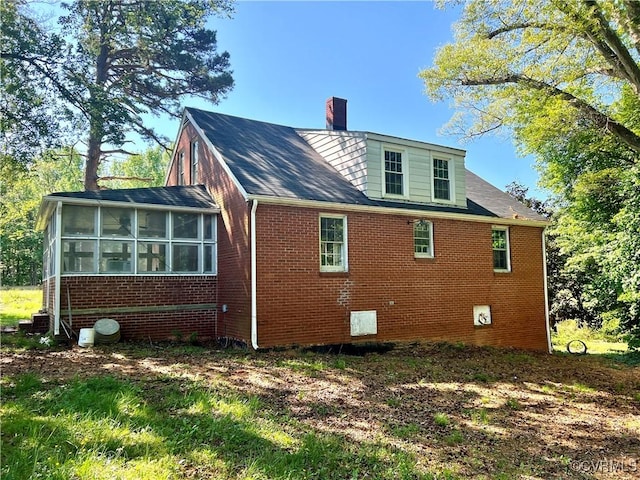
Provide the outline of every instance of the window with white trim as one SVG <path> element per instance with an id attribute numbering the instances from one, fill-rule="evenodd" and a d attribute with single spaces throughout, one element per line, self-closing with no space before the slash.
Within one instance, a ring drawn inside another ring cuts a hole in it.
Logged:
<path id="1" fill-rule="evenodd" d="M 384 160 L 383 164 L 384 172 L 384 191 L 385 195 L 402 196 L 406 196 L 406 188 L 405 186 L 406 180 L 405 154 L 401 151 L 384 148 Z"/>
<path id="2" fill-rule="evenodd" d="M 493 226 L 492 231 L 493 265 L 494 267 L 494 271 L 499 272 L 507 272 L 511 271 L 510 258 L 509 231 L 507 227 Z"/>
<path id="3" fill-rule="evenodd" d="M 414 256 L 417 258 L 431 258 L 434 256 L 433 243 L 433 227 L 432 222 L 423 220 L 421 220 L 414 223 Z"/>
<path id="4" fill-rule="evenodd" d="M 340 272 L 347 271 L 347 241 L 346 216 L 321 215 L 319 220 L 320 228 L 320 270 L 330 272 Z"/>
<path id="5" fill-rule="evenodd" d="M 184 152 L 182 151 L 178 153 L 177 163 L 178 161 L 178 185 L 185 185 L 185 173 L 184 156 Z"/>
<path id="6" fill-rule="evenodd" d="M 62 274 L 169 274 L 173 273 L 216 274 L 216 228 L 215 215 L 150 209 L 139 209 L 119 207 L 63 205 L 62 214 Z"/>
<path id="7" fill-rule="evenodd" d="M 198 165 L 199 161 L 198 154 L 199 143 L 196 139 L 191 143 L 190 166 L 190 174 L 191 184 L 194 185 L 198 184 Z"/>
<path id="8" fill-rule="evenodd" d="M 434 158 L 433 161 L 433 196 L 434 200 L 452 201 L 450 166 L 452 164 L 449 160 Z"/>

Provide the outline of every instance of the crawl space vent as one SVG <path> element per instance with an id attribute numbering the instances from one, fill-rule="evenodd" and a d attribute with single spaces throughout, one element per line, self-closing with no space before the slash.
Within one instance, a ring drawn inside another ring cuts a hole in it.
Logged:
<path id="1" fill-rule="evenodd" d="M 350 313 L 351 336 L 372 335 L 377 334 L 377 311 L 373 310 L 374 311 L 354 311 Z"/>

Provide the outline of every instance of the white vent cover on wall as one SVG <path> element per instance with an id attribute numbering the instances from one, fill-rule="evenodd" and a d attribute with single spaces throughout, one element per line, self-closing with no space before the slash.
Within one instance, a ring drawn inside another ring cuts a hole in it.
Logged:
<path id="1" fill-rule="evenodd" d="M 489 305 L 484 305 L 480 306 L 474 306 L 473 310 L 474 326 L 480 326 L 489 325 L 492 323 L 491 314 L 491 310 Z"/>
<path id="2" fill-rule="evenodd" d="M 377 333 L 377 311 L 373 310 L 374 311 L 354 311 L 350 313 L 351 336 L 373 335 Z"/>

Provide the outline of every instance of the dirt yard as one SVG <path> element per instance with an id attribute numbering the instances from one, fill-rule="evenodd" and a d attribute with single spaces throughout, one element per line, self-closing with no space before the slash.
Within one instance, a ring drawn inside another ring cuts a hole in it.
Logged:
<path id="1" fill-rule="evenodd" d="M 431 472 L 432 478 L 640 478 L 640 367 L 623 365 L 598 356 L 553 355 L 453 345 L 403 345 L 386 352 L 322 353 L 291 351 L 256 353 L 185 346 L 146 346 L 124 344 L 83 349 L 76 346 L 68 350 L 2 352 L 2 377 L 11 378 L 29 372 L 37 373 L 45 383 L 60 385 L 73 379 L 109 375 L 139 383 L 149 395 L 167 379 L 218 386 L 239 395 L 258 397 L 264 410 L 312 431 L 343 436 L 349 441 L 382 443 L 409 453 L 415 458 L 417 471 Z"/>

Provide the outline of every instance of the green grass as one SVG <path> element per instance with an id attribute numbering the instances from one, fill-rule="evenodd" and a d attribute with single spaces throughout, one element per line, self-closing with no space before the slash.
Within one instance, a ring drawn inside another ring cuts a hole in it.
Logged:
<path id="1" fill-rule="evenodd" d="M 447 426 L 450 424 L 450 420 L 448 415 L 445 413 L 439 412 L 434 415 L 434 421 L 436 425 L 441 426 Z"/>
<path id="2" fill-rule="evenodd" d="M 587 327 L 578 327 L 576 320 L 567 320 L 558 324 L 556 328 L 557 332 L 552 332 L 552 343 L 555 351 L 567 352 L 567 344 L 573 340 L 580 340 L 586 344 L 587 348 L 587 353 L 594 354 L 625 354 L 628 350 L 627 344 L 622 340 L 620 336 L 613 333 L 607 333 L 602 330 L 594 330 Z"/>
<path id="3" fill-rule="evenodd" d="M 219 385 L 176 378 L 165 378 L 150 385 L 105 376 L 77 379 L 67 384 L 46 384 L 34 373 L 3 379 L 1 477 L 6 480 L 30 478 L 63 479 L 151 479 L 204 478 L 281 479 L 309 477 L 330 479 L 357 478 L 362 475 L 378 478 L 429 478 L 416 470 L 416 458 L 392 446 L 371 442 L 353 442 L 341 435 L 310 430 L 283 412 L 265 405 L 258 397 L 230 392 Z M 410 424 L 397 433 L 410 438 L 419 428 Z"/>
<path id="4" fill-rule="evenodd" d="M 234 480 L 257 479 L 452 478 L 572 478 L 564 458 L 574 463 L 588 460 L 602 435 L 610 439 L 608 454 L 616 458 L 626 456 L 630 439 L 640 436 L 640 423 L 630 413 L 639 406 L 638 367 L 616 364 L 602 356 L 579 356 L 433 344 L 398 348 L 388 353 L 357 356 L 281 351 L 252 354 L 235 349 L 222 350 L 186 345 L 124 343 L 90 349 L 57 349 L 52 355 L 2 343 L 0 478 L 5 479 L 177 479 L 186 478 Z M 598 429 L 592 429 L 591 418 L 604 419 Z M 545 442 L 547 436 L 559 439 L 553 446 Z"/>
<path id="5" fill-rule="evenodd" d="M 38 312 L 42 307 L 42 289 L 39 287 L 25 287 L 21 288 L 0 289 L 0 326 L 10 326 L 17 325 L 20 320 L 30 319 L 32 314 Z"/>

